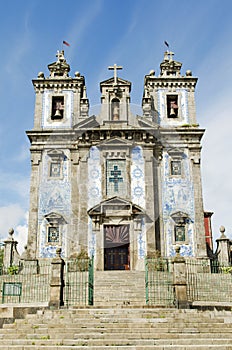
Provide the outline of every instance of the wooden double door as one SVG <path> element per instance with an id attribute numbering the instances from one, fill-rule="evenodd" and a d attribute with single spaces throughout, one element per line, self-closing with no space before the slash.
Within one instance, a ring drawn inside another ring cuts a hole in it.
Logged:
<path id="1" fill-rule="evenodd" d="M 130 267 L 130 260 L 129 229 L 129 225 L 105 225 L 104 228 L 104 270 L 128 270 Z"/>

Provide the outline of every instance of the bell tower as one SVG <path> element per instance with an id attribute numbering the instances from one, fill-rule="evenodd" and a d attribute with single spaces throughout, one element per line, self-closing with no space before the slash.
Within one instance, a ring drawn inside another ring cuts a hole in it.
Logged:
<path id="1" fill-rule="evenodd" d="M 46 257 L 53 256 L 55 251 L 58 246 L 62 246 L 65 252 L 72 241 L 72 220 L 71 216 L 72 210 L 72 189 L 73 185 L 71 180 L 76 149 L 73 145 L 72 141 L 74 138 L 73 127 L 88 117 L 89 102 L 86 95 L 85 79 L 77 71 L 74 77 L 69 77 L 70 67 L 65 58 L 64 51 L 57 51 L 57 61 L 48 65 L 49 76 L 45 77 L 44 73 L 40 72 L 37 78 L 33 80 L 33 84 L 35 91 L 35 101 L 34 124 L 33 130 L 27 132 L 31 145 L 31 178 L 29 224 L 28 243 L 28 253 L 30 258 Z"/>
<path id="2" fill-rule="evenodd" d="M 185 76 L 181 76 L 181 71 L 182 63 L 173 60 L 173 52 L 166 51 L 164 54 L 164 58 L 160 65 L 160 73 L 159 77 L 155 76 L 155 72 L 151 70 L 150 74 L 145 76 L 145 86 L 143 102 L 143 109 L 146 108 L 151 110 L 150 117 L 153 116 L 153 122 L 162 127 L 176 127 L 186 125 L 193 126 L 197 126 L 195 106 L 195 87 L 198 79 L 192 76 L 192 72 L 187 69 Z"/>
<path id="3" fill-rule="evenodd" d="M 100 83 L 101 98 L 102 108 L 101 112 L 100 117 L 102 123 L 109 122 L 112 124 L 123 123 L 128 124 L 130 116 L 130 99 L 131 83 L 117 76 L 117 71 L 122 69 L 122 66 L 118 66 L 115 64 L 107 68 L 110 70 L 114 70 L 114 77 L 106 80 Z"/>
<path id="4" fill-rule="evenodd" d="M 158 195 L 160 208 L 159 220 L 159 230 L 158 234 L 160 238 L 162 255 L 174 255 L 174 247 L 176 244 L 181 245 L 181 251 L 183 255 L 190 256 L 206 256 L 206 249 L 204 235 L 204 216 L 200 167 L 201 157 L 201 146 L 200 142 L 204 132 L 197 123 L 195 105 L 195 90 L 197 78 L 192 76 L 192 72 L 187 70 L 185 76 L 181 75 L 181 71 L 182 63 L 178 62 L 173 59 L 174 53 L 167 50 L 164 54 L 164 58 L 160 65 L 160 75 L 156 76 L 154 70 L 145 76 L 144 91 L 142 105 L 144 116 L 144 120 L 155 125 L 159 131 L 159 139 L 162 146 L 161 160 L 158 164 L 159 183 L 160 191 Z"/>

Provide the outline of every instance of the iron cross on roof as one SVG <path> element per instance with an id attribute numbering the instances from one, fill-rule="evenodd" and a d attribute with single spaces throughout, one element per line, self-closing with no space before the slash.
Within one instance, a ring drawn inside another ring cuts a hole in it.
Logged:
<path id="1" fill-rule="evenodd" d="M 117 66 L 117 64 L 112 65 L 114 66 L 109 66 L 108 69 L 110 70 L 114 70 L 114 84 L 117 84 L 117 70 L 120 70 L 124 68 L 121 66 Z"/>

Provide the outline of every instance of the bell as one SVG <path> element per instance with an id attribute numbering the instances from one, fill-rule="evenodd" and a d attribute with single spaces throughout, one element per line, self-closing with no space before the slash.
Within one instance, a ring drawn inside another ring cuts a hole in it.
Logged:
<path id="1" fill-rule="evenodd" d="M 118 107 L 114 107 L 113 110 L 113 120 L 119 120 L 119 108 Z"/>
<path id="2" fill-rule="evenodd" d="M 173 107 L 171 107 L 170 110 L 170 117 L 176 117 L 176 115 L 175 111 Z"/>
<path id="3" fill-rule="evenodd" d="M 58 109 L 57 108 L 54 116 L 54 118 L 62 118 L 62 115 L 60 110 Z"/>

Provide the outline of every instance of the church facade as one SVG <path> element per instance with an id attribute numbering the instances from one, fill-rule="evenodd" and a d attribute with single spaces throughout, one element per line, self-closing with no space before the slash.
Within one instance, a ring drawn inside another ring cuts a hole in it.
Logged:
<path id="1" fill-rule="evenodd" d="M 199 128 L 196 120 L 195 101 L 194 95 L 197 78 L 189 71 L 181 76 L 181 63 L 174 60 L 172 52 L 165 52 L 159 75 L 152 71 L 145 76 L 141 115 L 133 115 L 130 106 L 131 82 L 118 77 L 118 70 L 122 68 L 116 65 L 108 68 L 113 70 L 113 77 L 100 83 L 101 99 L 101 108 L 98 115 L 89 115 L 89 102 L 86 92 L 85 78 L 76 72 L 74 77 L 69 76 L 70 67 L 62 51 L 57 53 L 57 61 L 49 65 L 49 78 L 41 72 L 33 82 L 36 96 L 33 130 L 27 132 L 31 145 L 31 178 L 29 224 L 27 251 L 30 258 L 54 258 L 57 247 L 61 247 L 63 257 L 71 257 L 84 250 L 95 259 L 95 268 L 99 270 L 143 270 L 145 257 L 159 252 L 162 256 L 169 257 L 175 255 L 175 246 L 181 246 L 180 254 L 187 257 L 206 257 L 206 249 L 200 163 L 201 155 L 201 139 L 205 131 Z"/>

